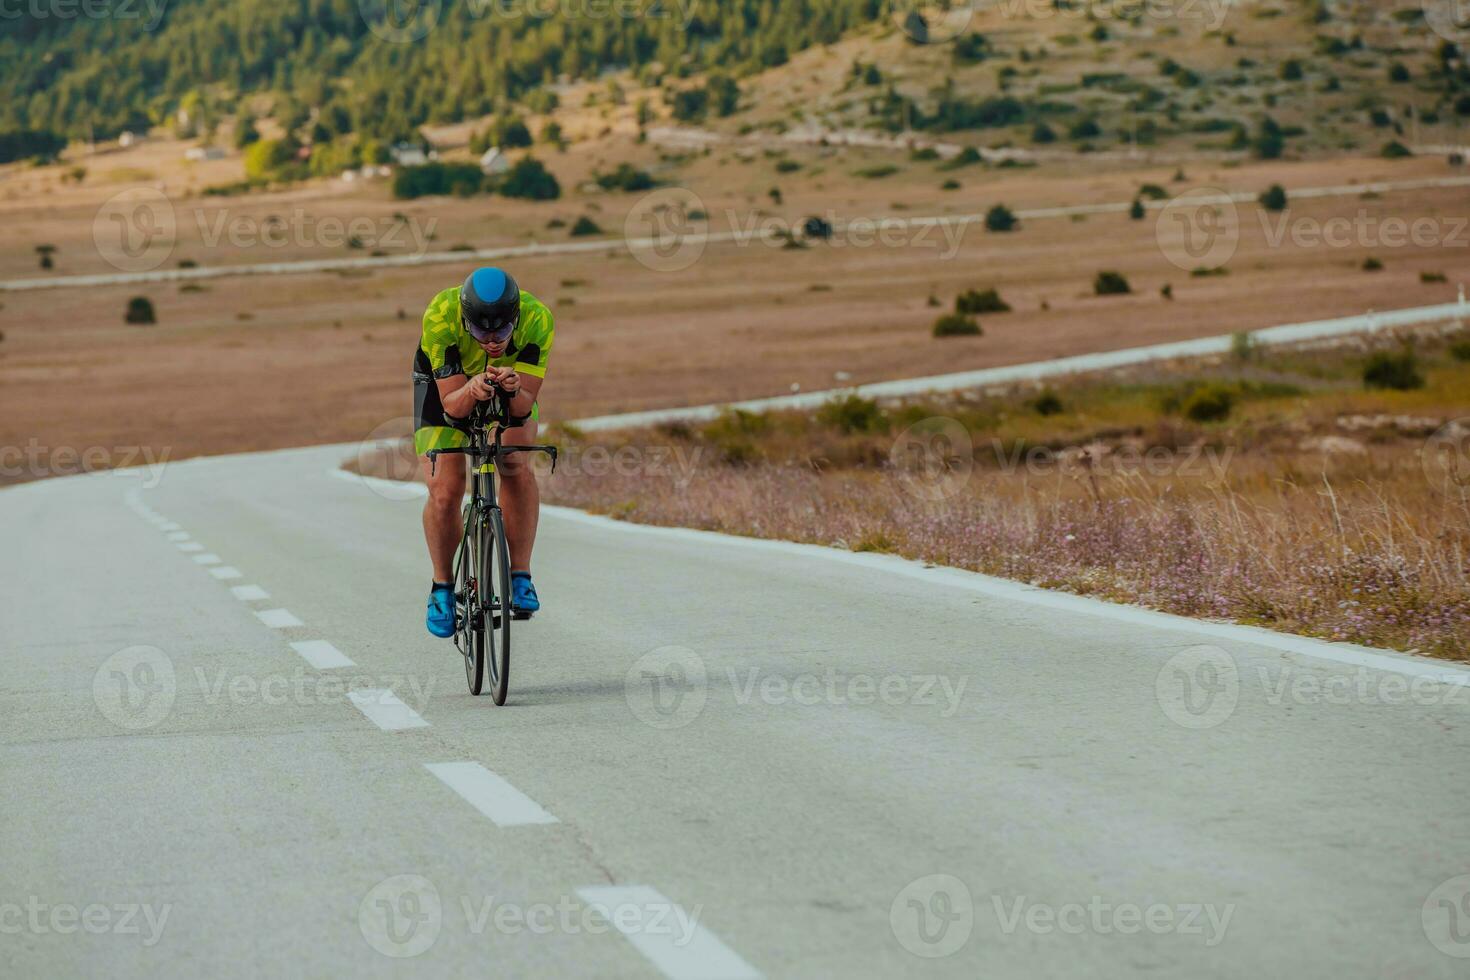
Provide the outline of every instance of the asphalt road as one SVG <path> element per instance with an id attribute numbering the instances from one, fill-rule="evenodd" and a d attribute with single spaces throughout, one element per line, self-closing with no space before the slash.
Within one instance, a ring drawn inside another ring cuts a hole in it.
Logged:
<path id="1" fill-rule="evenodd" d="M 427 573 L 417 501 L 331 475 L 342 449 L 324 448 L 173 463 L 160 474 L 69 477 L 0 490 L 5 546 L 0 669 L 0 976 L 363 976 L 828 977 L 1464 977 L 1470 969 L 1470 676 L 1442 665 L 1137 614 L 877 557 L 636 528 L 548 512 L 535 562 L 545 612 L 516 631 L 510 706 L 468 696 L 457 654 L 422 630 Z"/>

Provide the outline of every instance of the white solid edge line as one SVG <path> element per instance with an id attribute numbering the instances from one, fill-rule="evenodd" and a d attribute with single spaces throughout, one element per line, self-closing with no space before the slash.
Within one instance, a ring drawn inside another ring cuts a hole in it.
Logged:
<path id="1" fill-rule="evenodd" d="M 425 767 L 446 785 L 499 827 L 550 824 L 559 822 L 557 818 L 498 774 L 473 761 L 426 763 Z"/>
<path id="2" fill-rule="evenodd" d="M 269 598 L 269 593 L 258 585 L 248 584 L 249 585 L 231 586 L 231 592 L 236 598 L 242 601 L 255 601 Z"/>
<path id="3" fill-rule="evenodd" d="M 716 936 L 682 908 L 650 886 L 590 886 L 577 889 L 578 896 L 599 913 L 669 980 L 744 980 L 763 976 Z"/>
<path id="4" fill-rule="evenodd" d="M 244 576 L 235 566 L 214 566 L 208 569 L 209 573 L 218 580 L 238 579 Z"/>
<path id="5" fill-rule="evenodd" d="M 256 610 L 255 614 L 266 626 L 277 629 L 303 626 L 304 622 L 283 607 L 265 610 Z"/>
<path id="6" fill-rule="evenodd" d="M 330 642 L 324 640 L 295 641 L 289 644 L 293 650 L 303 657 L 313 668 L 325 670 L 343 667 L 355 666 L 355 663 Z"/>
<path id="7" fill-rule="evenodd" d="M 394 731 L 428 727 L 428 723 L 416 712 L 401 701 L 390 689 L 360 689 L 347 692 L 350 700 L 367 718 L 384 731 Z"/>
<path id="8" fill-rule="evenodd" d="M 1193 633 L 1213 639 L 1265 647 L 1300 656 L 1403 674 L 1455 685 L 1470 686 L 1470 669 L 1425 657 L 1287 634 L 1264 628 L 1231 623 L 1213 623 L 1155 610 L 1045 589 L 963 569 L 936 566 L 895 556 L 852 552 L 826 546 L 756 538 L 695 529 L 632 523 L 557 505 L 541 505 L 541 514 L 606 529 L 662 536 L 676 540 L 706 542 L 775 551 L 873 568 L 938 585 L 1039 607 L 1102 617 L 1131 624 Z M 406 486 L 416 487 L 418 496 L 427 495 L 424 484 L 408 484 L 331 469 L 328 473 L 345 481 L 367 485 L 382 484 L 394 487 L 401 498 Z"/>

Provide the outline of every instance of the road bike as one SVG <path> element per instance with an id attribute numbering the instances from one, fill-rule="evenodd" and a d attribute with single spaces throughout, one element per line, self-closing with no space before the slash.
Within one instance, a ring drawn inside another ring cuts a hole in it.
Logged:
<path id="1" fill-rule="evenodd" d="M 510 397 L 498 389 L 494 400 L 479 403 L 469 419 L 457 426 L 469 436 L 468 446 L 429 451 L 432 470 L 441 455 L 465 455 L 469 461 L 469 491 L 463 513 L 463 535 L 455 559 L 455 590 L 456 606 L 455 647 L 463 654 L 470 693 L 478 697 L 488 683 L 493 702 L 499 707 L 507 702 L 512 621 L 529 619 L 532 613 L 512 610 L 509 554 L 502 513 L 496 494 L 496 465 L 515 453 L 540 452 L 549 455 L 554 473 L 558 453 L 557 446 L 502 446 L 504 431 L 524 424 L 530 416 L 516 417 L 509 412 Z"/>

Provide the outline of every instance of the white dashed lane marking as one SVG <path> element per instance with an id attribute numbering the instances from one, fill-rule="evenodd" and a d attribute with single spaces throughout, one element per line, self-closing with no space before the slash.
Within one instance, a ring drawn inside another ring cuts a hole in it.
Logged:
<path id="1" fill-rule="evenodd" d="M 209 569 L 210 574 L 217 579 L 224 580 L 237 579 L 243 577 L 242 573 L 235 567 L 226 565 L 214 567 Z"/>
<path id="2" fill-rule="evenodd" d="M 170 531 L 166 536 L 170 541 L 180 542 L 189 540 L 190 536 L 186 531 L 179 530 Z"/>
<path id="3" fill-rule="evenodd" d="M 257 610 L 255 614 L 266 626 L 277 629 L 304 626 L 303 621 L 284 608 Z"/>
<path id="4" fill-rule="evenodd" d="M 187 541 L 178 544 L 177 547 L 179 551 L 187 553 L 196 552 L 203 552 L 204 546 L 197 542 Z"/>
<path id="5" fill-rule="evenodd" d="M 557 818 L 500 776 L 475 762 L 426 763 L 427 769 L 499 827 L 557 823 Z"/>
<path id="6" fill-rule="evenodd" d="M 577 889 L 577 894 L 594 910 L 599 913 L 669 980 L 707 980 L 714 978 L 758 978 L 762 975 L 683 909 L 653 888 L 646 886 L 594 886 Z"/>
<path id="7" fill-rule="evenodd" d="M 350 699 L 366 717 L 384 731 L 396 731 L 425 727 L 429 724 L 416 712 L 401 701 L 390 689 L 360 689 L 348 692 Z"/>
<path id="8" fill-rule="evenodd" d="M 202 565 L 218 565 L 222 563 L 222 559 L 218 555 L 211 553 L 194 555 L 192 560 L 196 563 Z"/>
<path id="9" fill-rule="evenodd" d="M 293 642 L 289 645 L 315 669 L 329 669 L 354 666 L 354 662 L 327 640 L 312 640 L 308 641 Z"/>
<path id="10" fill-rule="evenodd" d="M 231 586 L 231 591 L 234 596 L 242 601 L 254 601 L 269 598 L 269 593 L 259 586 L 251 585 Z"/>

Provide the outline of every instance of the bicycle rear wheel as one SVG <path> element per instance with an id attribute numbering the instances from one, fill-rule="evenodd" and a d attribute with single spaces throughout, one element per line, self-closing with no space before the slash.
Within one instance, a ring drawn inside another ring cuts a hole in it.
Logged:
<path id="1" fill-rule="evenodd" d="M 505 705 L 508 694 L 510 647 L 510 627 L 512 619 L 510 574 L 508 548 L 500 509 L 493 508 L 484 523 L 481 582 L 486 584 L 488 591 L 483 619 L 485 624 L 485 660 L 492 699 L 497 706 Z"/>
<path id="2" fill-rule="evenodd" d="M 479 696 L 483 690 L 487 641 L 479 575 L 481 564 L 479 557 L 483 551 L 483 519 L 472 506 L 466 508 L 463 537 L 456 563 L 456 645 L 464 657 L 468 687 L 472 696 Z"/>

